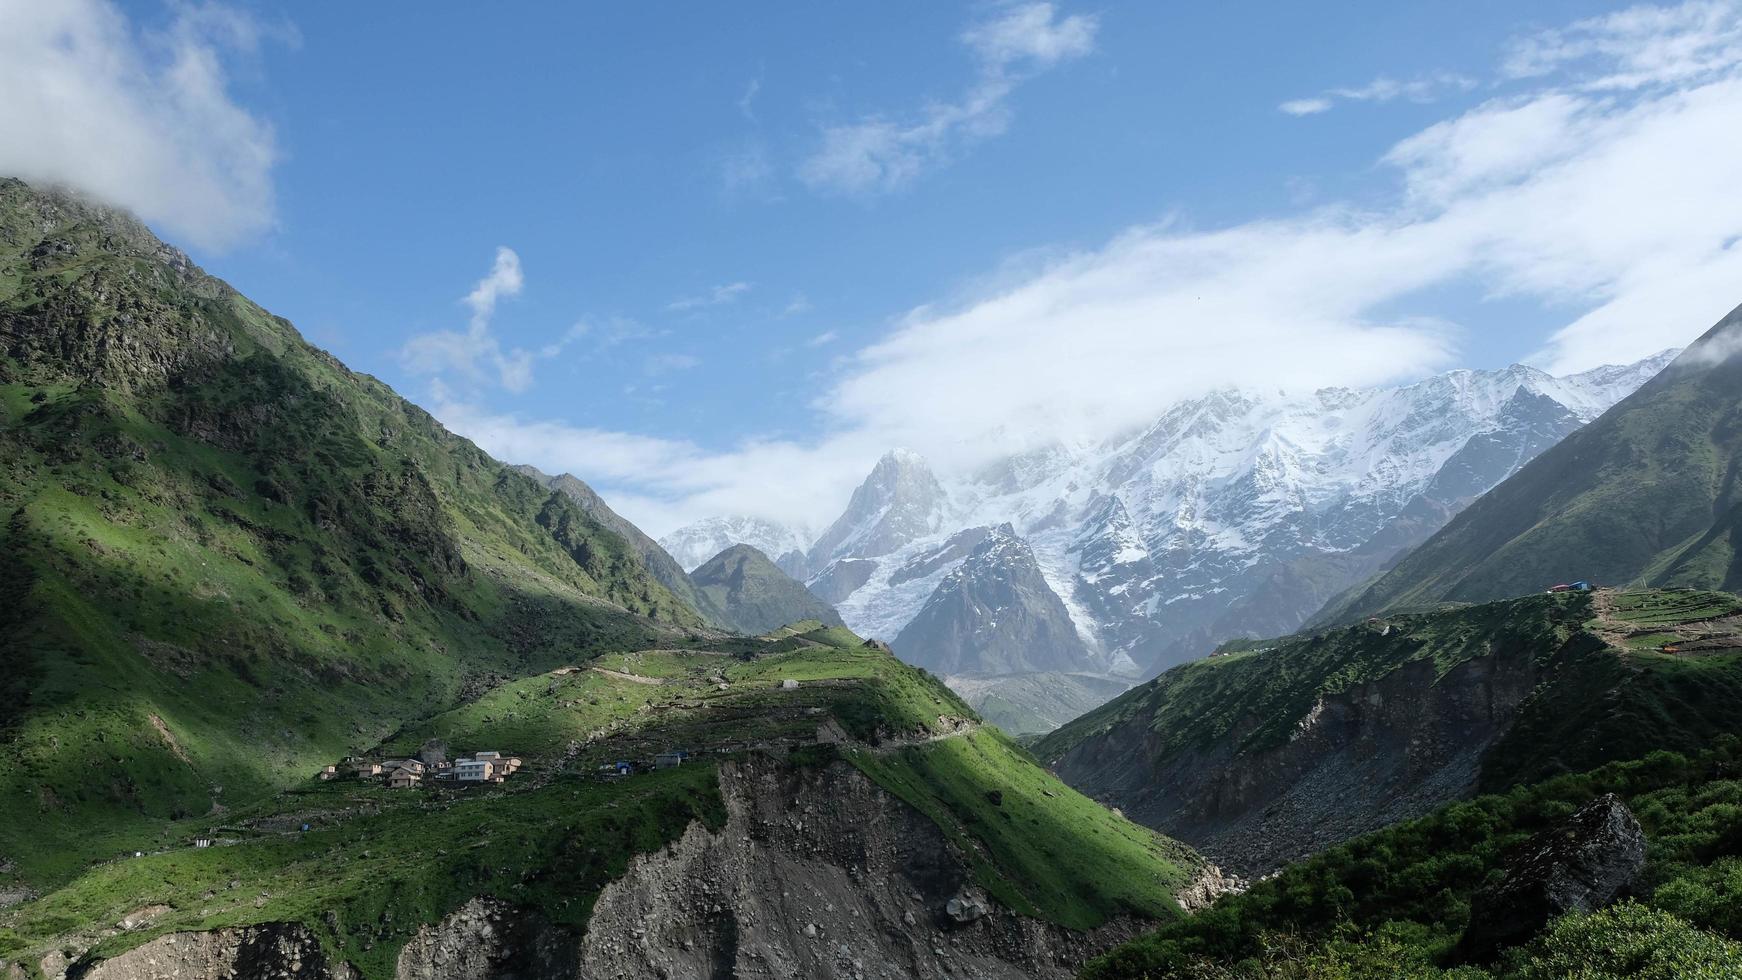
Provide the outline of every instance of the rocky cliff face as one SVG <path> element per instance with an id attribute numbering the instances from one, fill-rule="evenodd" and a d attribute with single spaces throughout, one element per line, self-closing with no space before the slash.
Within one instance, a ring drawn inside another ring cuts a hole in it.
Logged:
<path id="1" fill-rule="evenodd" d="M 721 775 L 730 821 L 718 835 L 696 826 L 667 851 L 637 859 L 627 876 L 607 888 L 597 903 L 580 956 L 582 976 L 639 978 L 735 976 L 941 978 L 1068 978 L 1085 959 L 1134 931 L 1135 923 L 1116 923 L 1085 936 L 1004 911 L 973 886 L 968 859 L 945 840 L 935 824 L 891 797 L 849 765 L 839 763 L 819 772 L 795 772 L 763 763 L 724 767 Z"/>
<path id="2" fill-rule="evenodd" d="M 444 919 L 438 926 L 422 928 L 400 953 L 394 980 L 566 980 L 577 976 L 577 945 L 574 933 L 547 925 L 536 913 L 517 909 L 499 901 L 481 898 L 473 900 Z"/>
<path id="3" fill-rule="evenodd" d="M 1119 805 L 1129 817 L 1188 843 L 1220 865 L 1246 875 L 1262 874 L 1322 849 L 1473 793 L 1483 753 L 1504 735 L 1539 678 L 1530 650 L 1516 649 L 1466 661 L 1439 678 L 1432 659 L 1411 660 L 1382 677 L 1318 699 L 1285 744 L 1250 754 L 1236 749 L 1257 724 L 1248 717 L 1224 738 L 1157 760 L 1159 748 L 1143 713 L 1127 719 L 1100 737 L 1081 742 L 1056 762 L 1055 770 L 1081 792 Z"/>

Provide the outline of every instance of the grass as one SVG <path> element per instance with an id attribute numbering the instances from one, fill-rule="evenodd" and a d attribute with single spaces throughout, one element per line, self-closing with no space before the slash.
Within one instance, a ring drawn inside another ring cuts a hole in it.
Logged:
<path id="1" fill-rule="evenodd" d="M 627 544 L 535 481 L 508 470 L 378 383 L 304 343 L 292 328 L 214 280 L 174 270 L 143 226 L 62 203 L 45 210 L 28 187 L 0 182 L 0 429 L 0 650 L 0 699 L 0 799 L 0 886 L 48 887 L 182 819 L 248 802 L 297 783 L 324 761 L 376 742 L 403 723 L 461 703 L 482 678 L 519 676 L 600 652 L 680 639 L 699 621 L 648 575 Z M 60 243 L 47 261 L 26 257 L 46 237 Z"/>
<path id="2" fill-rule="evenodd" d="M 426 806 L 418 795 L 342 785 L 290 796 L 283 803 L 351 810 L 343 820 L 317 819 L 311 832 L 272 834 L 209 849 L 183 848 L 108 864 L 7 916 L 0 932 L 0 959 L 25 959 L 62 935 L 99 929 L 146 905 L 166 905 L 171 909 L 146 929 L 105 938 L 91 949 L 89 958 L 110 957 L 164 933 L 293 921 L 308 925 L 336 958 L 350 961 L 368 978 L 392 977 L 398 951 L 421 925 L 432 924 L 480 894 L 534 909 L 552 922 L 584 927 L 599 890 L 624 873 L 632 856 L 661 848 L 695 822 L 717 829 L 726 820 L 712 766 L 689 766 L 610 785 L 565 782 L 522 794 L 483 790 L 446 806 Z"/>
<path id="3" fill-rule="evenodd" d="M 933 819 L 972 860 L 978 882 L 1007 907 L 1075 929 L 1091 929 L 1120 914 L 1163 920 L 1179 914 L 1173 895 L 1189 880 L 1198 860 L 1184 847 L 1123 819 L 1057 781 L 998 730 L 984 729 L 967 736 L 903 748 L 890 753 L 852 752 L 846 757 L 887 790 Z"/>
<path id="4" fill-rule="evenodd" d="M 1275 641 L 1178 667 L 1068 724 L 1035 743 L 1038 757 L 1054 761 L 1080 742 L 1140 718 L 1159 747 L 1158 762 L 1188 749 L 1209 747 L 1239 729 L 1237 752 L 1256 752 L 1283 744 L 1319 698 L 1380 678 L 1412 660 L 1432 660 L 1438 677 L 1470 659 L 1509 649 L 1544 662 L 1566 646 L 1590 614 L 1588 596 L 1565 594 L 1388 618 L 1383 624 L 1358 626 Z"/>

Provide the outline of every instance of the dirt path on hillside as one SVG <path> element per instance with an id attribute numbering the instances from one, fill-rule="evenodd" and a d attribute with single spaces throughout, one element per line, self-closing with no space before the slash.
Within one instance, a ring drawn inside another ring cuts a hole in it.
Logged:
<path id="1" fill-rule="evenodd" d="M 616 679 L 648 686 L 664 686 L 667 680 L 613 670 L 600 667 L 592 667 L 591 670 L 606 676 Z"/>

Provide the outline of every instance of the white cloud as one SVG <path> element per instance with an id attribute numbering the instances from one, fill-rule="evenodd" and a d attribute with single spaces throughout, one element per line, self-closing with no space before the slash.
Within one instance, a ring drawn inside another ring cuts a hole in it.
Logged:
<path id="1" fill-rule="evenodd" d="M 702 295 L 681 298 L 666 305 L 666 311 L 681 312 L 730 304 L 736 301 L 753 288 L 750 283 L 740 281 L 716 286 Z"/>
<path id="2" fill-rule="evenodd" d="M 107 0 L 0 0 L 0 140 L 0 172 L 29 180 L 69 185 L 131 210 L 172 236 L 200 247 L 221 250 L 270 229 L 274 219 L 272 170 L 279 154 L 271 126 L 234 100 L 225 68 L 227 58 L 252 55 L 265 32 L 247 16 L 220 5 L 174 5 L 175 19 L 163 30 L 141 31 Z"/>
<path id="3" fill-rule="evenodd" d="M 840 338 L 837 331 L 829 330 L 816 335 L 805 342 L 805 346 L 812 348 L 816 348 L 828 345 L 833 343 Z"/>
<path id="4" fill-rule="evenodd" d="M 650 376 L 656 376 L 693 369 L 701 364 L 701 359 L 693 355 L 682 353 L 663 353 L 650 355 L 644 360 L 644 373 Z"/>
<path id="5" fill-rule="evenodd" d="M 1279 110 L 1289 115 L 1302 116 L 1319 114 L 1330 110 L 1335 105 L 1331 100 L 1321 97 L 1312 97 L 1285 101 L 1278 106 Z"/>
<path id="6" fill-rule="evenodd" d="M 1400 80 L 1384 76 L 1377 78 L 1363 86 L 1336 88 L 1317 96 L 1285 101 L 1278 106 L 1279 110 L 1289 115 L 1302 116 L 1318 114 L 1328 111 L 1341 102 L 1361 102 L 1384 103 L 1400 99 L 1423 104 L 1432 102 L 1448 91 L 1468 91 L 1476 87 L 1477 81 L 1466 76 L 1450 73 L 1439 73 L 1408 80 Z"/>
<path id="7" fill-rule="evenodd" d="M 1579 72 L 1583 86 L 1595 89 L 1632 89 L 1647 85 L 1684 82 L 1731 71 L 1742 58 L 1742 8 L 1729 0 L 1701 0 L 1674 6 L 1642 5 L 1575 23 L 1563 29 L 1544 31 L 1513 42 L 1502 70 L 1510 78 L 1535 78 L 1565 71 Z"/>
<path id="8" fill-rule="evenodd" d="M 505 246 L 498 247 L 491 270 L 462 301 L 473 311 L 466 331 L 436 331 L 416 336 L 402 347 L 399 358 L 405 370 L 447 383 L 461 382 L 474 387 L 494 382 L 510 392 L 522 392 L 532 387 L 535 353 L 519 348 L 505 350 L 490 328 L 498 300 L 519 295 L 525 282 L 517 253 Z M 578 323 L 556 342 L 543 348 L 537 356 L 552 357 L 585 332 L 587 327 Z"/>
<path id="9" fill-rule="evenodd" d="M 1060 17 L 1050 1 L 1001 5 L 994 16 L 969 27 L 960 39 L 975 55 L 979 70 L 974 84 L 956 101 L 931 104 L 914 117 L 899 120 L 879 116 L 823 127 L 820 147 L 799 166 L 799 178 L 812 189 L 853 194 L 868 194 L 895 190 L 977 142 L 1003 133 L 1010 121 L 1009 98 L 1019 84 L 1035 74 L 1092 52 L 1098 23 L 1094 16 L 1081 14 Z"/>
<path id="10" fill-rule="evenodd" d="M 441 416 L 509 459 L 522 449 L 574 454 L 532 461 L 603 478 L 624 500 L 626 513 L 656 533 L 708 513 L 739 512 L 825 523 L 875 458 L 890 446 L 912 445 L 947 470 L 1049 440 L 1093 439 L 1150 419 L 1169 404 L 1217 385 L 1303 389 L 1401 380 L 1454 364 L 1465 325 L 1444 322 L 1434 296 L 1447 289 L 1512 298 L 1544 311 L 1535 363 L 1562 372 L 1636 359 L 1692 341 L 1742 297 L 1742 58 L 1692 74 L 1677 68 L 1652 85 L 1592 87 L 1630 56 L 1613 55 L 1608 66 L 1594 56 L 1400 140 L 1381 159 L 1380 174 L 1396 178 L 1392 197 L 1217 228 L 1196 229 L 1178 221 L 1134 227 L 1096 248 L 1015 261 L 968 295 L 911 311 L 894 322 L 883 338 L 851 357 L 815 399 L 823 436 L 807 441 L 762 440 L 716 452 L 503 417 Z M 1638 48 L 1709 51 L 1699 40 L 1633 36 Z M 1677 31 L 1685 16 L 1659 17 Z"/>

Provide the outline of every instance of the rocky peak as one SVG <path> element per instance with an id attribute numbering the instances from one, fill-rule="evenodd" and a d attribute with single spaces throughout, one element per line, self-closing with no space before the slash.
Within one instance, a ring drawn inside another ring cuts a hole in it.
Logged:
<path id="1" fill-rule="evenodd" d="M 853 495 L 844 514 L 824 532 L 809 551 L 809 563 L 811 568 L 822 568 L 837 558 L 871 558 L 886 555 L 921 537 L 938 531 L 948 496 L 924 459 L 914 452 L 897 449 L 883 456 Z"/>
<path id="2" fill-rule="evenodd" d="M 915 618 L 898 635 L 892 646 L 905 660 L 947 675 L 990 675 L 1049 670 L 1068 671 L 1093 670 L 1095 657 L 1079 635 L 1061 599 L 1048 585 L 1030 546 L 1006 523 L 988 529 L 980 542 L 958 567 L 946 575 Z"/>

